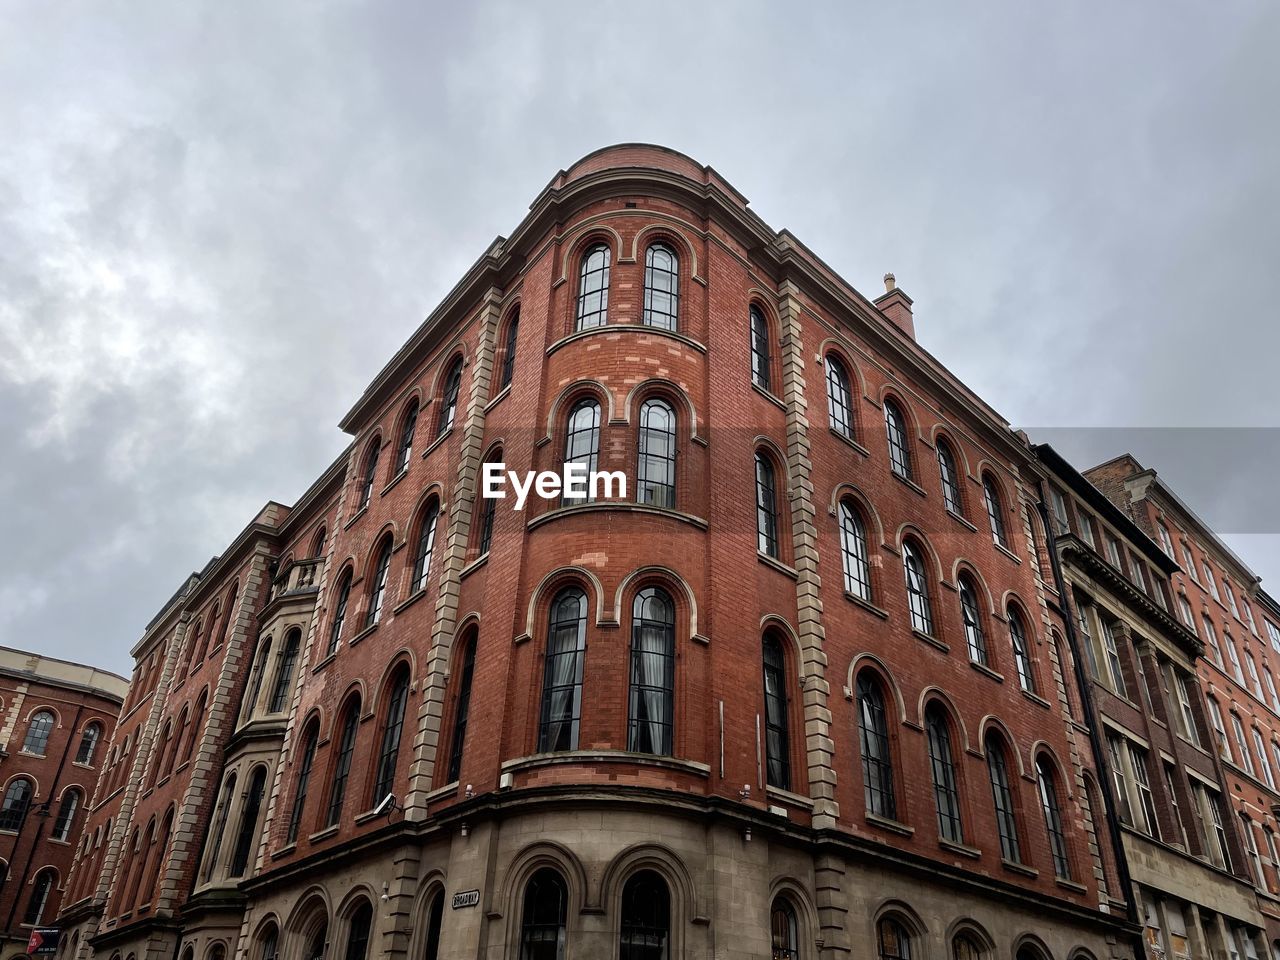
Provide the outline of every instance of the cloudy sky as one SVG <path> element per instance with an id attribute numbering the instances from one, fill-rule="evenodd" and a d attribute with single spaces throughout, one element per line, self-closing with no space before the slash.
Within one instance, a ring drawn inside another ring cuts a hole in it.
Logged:
<path id="1" fill-rule="evenodd" d="M 919 339 L 1010 420 L 1053 442 L 1083 466 L 1131 447 L 1182 491 L 1271 584 L 1280 588 L 1280 517 L 1266 507 L 1280 461 L 1277 451 L 1280 270 L 1279 6 L 1273 3 L 867 4 L 583 4 L 129 3 L 12 0 L 0 12 L 0 643 L 127 670 L 129 646 L 184 575 L 219 551 L 268 497 L 291 502 L 346 444 L 335 424 L 364 386 L 493 237 L 510 232 L 552 174 L 599 145 L 628 140 L 663 142 L 717 168 L 774 228 L 788 227 L 861 289 L 875 296 L 888 269 L 914 298 Z"/>

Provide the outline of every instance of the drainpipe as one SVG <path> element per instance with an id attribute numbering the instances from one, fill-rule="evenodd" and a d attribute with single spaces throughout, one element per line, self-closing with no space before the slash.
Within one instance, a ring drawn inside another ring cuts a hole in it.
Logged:
<path id="1" fill-rule="evenodd" d="M 1105 747 L 1100 736 L 1092 694 L 1091 682 L 1084 670 L 1074 618 L 1069 602 L 1068 588 L 1063 575 L 1052 524 L 1046 506 L 1047 490 L 1042 479 L 1039 485 L 1040 500 L 1036 507 L 1046 534 L 1050 564 L 1055 584 L 1060 597 L 1065 630 L 1073 661 L 1074 677 L 1080 696 L 1084 722 L 1099 770 L 1098 786 L 1102 796 L 1108 830 L 1116 856 L 1116 866 L 1130 920 L 1141 923 L 1138 907 L 1118 819 Z M 1145 944 L 1139 933 L 1134 942 L 1135 960 L 1147 960 Z"/>

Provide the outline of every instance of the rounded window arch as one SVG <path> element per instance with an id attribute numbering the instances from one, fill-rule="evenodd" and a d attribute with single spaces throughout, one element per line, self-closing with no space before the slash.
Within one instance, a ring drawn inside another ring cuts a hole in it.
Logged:
<path id="1" fill-rule="evenodd" d="M 752 377 L 753 383 L 765 391 L 773 392 L 773 364 L 771 326 L 770 321 L 764 310 L 758 303 L 752 302 L 749 307 L 750 342 Z"/>
<path id="2" fill-rule="evenodd" d="M 369 899 L 361 898 L 359 902 L 350 912 L 347 919 L 347 931 L 344 960 L 365 960 L 368 953 L 373 917 L 373 908 Z"/>
<path id="3" fill-rule="evenodd" d="M 909 425 L 901 407 L 895 399 L 888 397 L 883 401 L 883 406 L 891 470 L 897 475 L 908 480 L 913 480 L 914 472 L 911 448 L 909 442 Z"/>
<path id="4" fill-rule="evenodd" d="M 587 595 L 581 587 L 574 585 L 563 588 L 555 597 L 548 612 L 548 627 L 538 752 L 565 751 L 577 749 L 581 709 L 582 683 L 586 643 Z"/>
<path id="5" fill-rule="evenodd" d="M 929 760 L 939 834 L 942 839 L 958 844 L 964 843 L 964 831 L 960 789 L 959 769 L 956 763 L 952 732 L 953 728 L 949 712 L 935 699 L 926 708 L 924 717 Z"/>
<path id="6" fill-rule="evenodd" d="M 369 443 L 364 460 L 358 504 L 358 510 L 365 510 L 370 504 L 375 484 L 382 440 L 380 435 L 375 435 Z"/>
<path id="7" fill-rule="evenodd" d="M 267 769 L 264 765 L 257 765 L 251 774 L 248 789 L 244 796 L 228 876 L 234 878 L 242 877 L 247 869 L 258 832 L 258 820 L 262 805 L 265 789 Z"/>
<path id="8" fill-rule="evenodd" d="M 336 750 L 333 754 L 325 822 L 325 827 L 337 824 L 341 818 L 357 736 L 361 705 L 360 693 L 353 693 L 349 698 L 342 713 L 336 745 Z"/>
<path id="9" fill-rule="evenodd" d="M 251 956 L 253 960 L 277 960 L 279 952 L 279 926 L 273 921 L 268 921 L 258 933 L 255 947 Z"/>
<path id="10" fill-rule="evenodd" d="M 327 528 L 322 524 L 315 535 L 309 555 L 313 559 L 323 558 L 327 541 Z"/>
<path id="11" fill-rule="evenodd" d="M 840 501 L 838 510 L 840 531 L 842 566 L 845 592 L 862 600 L 872 601 L 872 587 L 866 527 L 860 506 L 849 496 Z"/>
<path id="12" fill-rule="evenodd" d="M 633 600 L 628 711 L 628 751 L 666 756 L 673 753 L 675 666 L 675 606 L 669 594 L 658 586 L 647 586 L 637 592 Z"/>
<path id="13" fill-rule="evenodd" d="M 964 501 L 961 483 L 961 476 L 954 450 L 949 440 L 942 436 L 938 436 L 935 445 L 938 461 L 941 485 L 945 509 L 958 516 L 964 516 Z"/>
<path id="14" fill-rule="evenodd" d="M 768 630 L 763 637 L 763 676 L 766 777 L 768 785 L 783 790 L 791 790 L 791 753 L 789 731 L 789 692 L 788 674 L 784 644 L 776 631 Z"/>
<path id="15" fill-rule="evenodd" d="M 496 498 L 484 498 L 476 544 L 476 557 L 484 556 L 490 551 L 493 540 L 497 500 Z M 502 464 L 504 458 L 502 445 L 494 445 L 484 458 L 484 464 Z"/>
<path id="16" fill-rule="evenodd" d="M 520 939 L 522 960 L 557 960 L 565 955 L 568 906 L 568 889 L 562 876 L 554 868 L 542 867 L 533 874 L 526 885 L 522 908 Z"/>
<path id="17" fill-rule="evenodd" d="M 305 809 L 319 735 L 319 719 L 314 717 L 304 726 L 301 740 L 302 748 L 299 756 L 294 793 L 286 834 L 286 844 L 294 844 L 297 840 Z"/>
<path id="18" fill-rule="evenodd" d="M 515 367 L 520 315 L 520 306 L 518 303 L 513 309 L 506 323 L 504 334 L 502 341 L 503 345 L 501 359 L 499 383 L 498 387 L 499 391 L 506 389 L 512 383 Z"/>
<path id="19" fill-rule="evenodd" d="M 102 736 L 102 725 L 96 721 L 91 721 L 83 728 L 75 759 L 76 764 L 92 765 Z"/>
<path id="20" fill-rule="evenodd" d="M 906 924 L 895 915 L 880 917 L 876 924 L 876 944 L 878 960 L 913 960 L 913 934 Z"/>
<path id="21" fill-rule="evenodd" d="M 391 559 L 394 547 L 394 539 L 391 533 L 387 533 L 383 538 L 376 555 L 376 560 L 371 572 L 364 626 L 367 630 L 380 622 L 386 596 Z"/>
<path id="22" fill-rule="evenodd" d="M 975 935 L 967 931 L 963 931 L 952 937 L 951 950 L 951 960 L 983 960 L 986 952 Z"/>
<path id="23" fill-rule="evenodd" d="M 22 749 L 24 753 L 42 756 L 46 754 L 49 738 L 55 724 L 55 715 L 51 710 L 41 709 L 36 711 L 30 716 Z"/>
<path id="24" fill-rule="evenodd" d="M 929 578 L 925 553 L 917 541 L 909 538 L 902 541 L 902 557 L 911 626 L 916 632 L 929 636 L 937 636 L 929 587 Z"/>
<path id="25" fill-rule="evenodd" d="M 442 384 L 439 409 L 435 433 L 437 439 L 445 435 L 454 425 L 458 406 L 463 368 L 463 357 L 459 354 L 453 358 L 448 367 Z"/>
<path id="26" fill-rule="evenodd" d="M 971 575 L 967 573 L 961 573 L 957 578 L 958 593 L 968 653 L 970 660 L 984 666 L 989 665 L 989 650 L 984 629 L 978 590 Z"/>
<path id="27" fill-rule="evenodd" d="M 787 897 L 780 895 L 774 898 L 770 910 L 770 925 L 772 954 L 773 960 L 800 960 L 799 940 L 799 927 L 797 913 L 793 904 Z"/>
<path id="28" fill-rule="evenodd" d="M 410 670 L 407 662 L 401 662 L 394 670 L 388 682 L 384 699 L 386 707 L 381 720 L 379 753 L 376 758 L 375 775 L 369 801 L 371 806 L 375 806 L 392 793 L 395 784 L 410 682 Z"/>
<path id="29" fill-rule="evenodd" d="M 755 489 L 757 524 L 757 540 L 758 552 L 778 560 L 781 554 L 780 509 L 779 504 L 778 473 L 773 456 L 765 448 L 758 448 L 755 453 Z"/>
<path id="30" fill-rule="evenodd" d="M 580 261 L 578 291 L 574 329 L 580 331 L 605 325 L 607 321 L 610 275 L 611 253 L 609 246 L 603 242 L 596 242 L 585 250 Z"/>
<path id="31" fill-rule="evenodd" d="M 414 397 L 409 400 L 402 415 L 399 439 L 396 452 L 396 457 L 393 468 L 393 477 L 407 471 L 410 463 L 420 406 L 418 398 Z"/>
<path id="32" fill-rule="evenodd" d="M 663 397 L 651 397 L 643 402 L 640 408 L 638 434 L 637 502 L 674 509 L 676 505 L 677 418 L 674 409 Z"/>
<path id="33" fill-rule="evenodd" d="M 299 654 L 301 642 L 301 630 L 295 627 L 289 630 L 279 653 L 274 684 L 268 706 L 268 713 L 278 713 L 284 711 L 289 702 L 289 696 L 292 690 L 292 682 Z"/>
<path id="34" fill-rule="evenodd" d="M 669 957 L 671 926 L 671 911 L 670 894 L 667 882 L 655 871 L 646 869 L 638 871 L 627 880 L 622 890 L 620 921 L 620 945 L 619 960 L 665 960 Z"/>
<path id="35" fill-rule="evenodd" d="M 64 842 L 68 841 L 75 825 L 76 817 L 82 805 L 83 795 L 80 789 L 73 787 L 64 791 L 61 800 L 51 835 L 52 839 Z"/>
<path id="36" fill-rule="evenodd" d="M 997 483 L 989 472 L 984 471 L 982 477 L 983 497 L 992 537 L 995 544 L 1008 549 L 1009 545 L 1004 516 L 1002 498 Z"/>
<path id="37" fill-rule="evenodd" d="M 53 867 L 47 867 L 37 873 L 32 883 L 31 890 L 24 916 L 23 923 L 37 927 L 44 919 L 53 919 L 46 916 L 46 909 L 56 887 L 57 873 Z"/>
<path id="38" fill-rule="evenodd" d="M 565 435 L 563 465 L 575 464 L 581 466 L 588 476 L 597 469 L 600 437 L 601 410 L 599 400 L 593 392 L 580 397 L 573 403 L 565 422 Z M 563 502 L 567 504 L 591 501 L 591 495 L 588 487 L 586 498 L 564 496 Z"/>
<path id="39" fill-rule="evenodd" d="M 19 776 L 10 781 L 6 789 L 3 800 L 0 804 L 0 830 L 20 832 L 26 817 L 34 791 L 32 781 L 28 778 Z"/>
<path id="40" fill-rule="evenodd" d="M 471 691 L 474 677 L 478 630 L 474 623 L 467 627 L 462 636 L 459 658 L 459 667 L 455 669 L 458 678 L 453 707 L 453 725 L 449 763 L 447 771 L 446 783 L 454 783 L 459 780 L 470 710 Z"/>
<path id="41" fill-rule="evenodd" d="M 859 672 L 856 682 L 856 702 L 865 806 L 868 813 L 891 820 L 899 820 L 893 756 L 883 684 L 880 678 L 872 669 L 864 669 Z"/>
<path id="42" fill-rule="evenodd" d="M 426 589 L 430 577 L 440 506 L 438 497 L 431 495 L 420 512 L 415 529 L 413 563 L 410 595 L 416 594 Z"/>
<path id="43" fill-rule="evenodd" d="M 844 362 L 833 352 L 828 352 L 824 358 L 827 392 L 829 423 L 831 429 L 838 434 L 850 440 L 854 439 L 855 433 L 853 397 L 850 378 Z"/>
<path id="44" fill-rule="evenodd" d="M 1016 799 L 1011 786 L 1017 782 L 1011 772 L 1006 745 L 999 733 L 992 729 L 987 732 L 983 742 L 1002 858 L 1012 863 L 1022 863 L 1020 834 L 1018 826 Z"/>
<path id="45" fill-rule="evenodd" d="M 1060 807 L 1058 781 L 1055 766 L 1043 752 L 1036 760 L 1037 787 L 1047 830 L 1055 874 L 1060 879 L 1071 880 L 1070 860 Z"/>
<path id="46" fill-rule="evenodd" d="M 1022 689 L 1030 693 L 1038 693 L 1033 662 L 1031 654 L 1030 638 L 1024 617 L 1016 605 L 1011 604 L 1007 610 L 1007 619 L 1012 647 L 1019 683 Z"/>
<path id="47" fill-rule="evenodd" d="M 642 321 L 645 325 L 673 331 L 678 330 L 679 300 L 679 259 L 675 250 L 667 242 L 659 241 L 648 246 L 645 257 L 645 279 Z"/>

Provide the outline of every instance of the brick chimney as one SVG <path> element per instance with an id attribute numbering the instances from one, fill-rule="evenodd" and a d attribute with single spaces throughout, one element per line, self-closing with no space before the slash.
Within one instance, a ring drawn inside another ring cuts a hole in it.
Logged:
<path id="1" fill-rule="evenodd" d="M 896 281 L 893 273 L 885 273 L 884 278 L 886 292 L 873 302 L 888 319 L 914 341 L 915 337 L 911 298 L 896 287 Z"/>

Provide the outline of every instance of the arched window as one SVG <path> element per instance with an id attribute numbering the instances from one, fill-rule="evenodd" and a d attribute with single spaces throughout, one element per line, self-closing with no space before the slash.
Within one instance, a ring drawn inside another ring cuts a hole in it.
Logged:
<path id="1" fill-rule="evenodd" d="M 207 686 L 201 693 L 197 700 L 190 729 L 190 734 L 186 741 L 183 758 L 184 763 L 191 759 L 194 752 L 195 745 L 202 734 L 204 714 L 207 707 L 208 689 Z"/>
<path id="2" fill-rule="evenodd" d="M 157 748 L 152 759 L 149 781 L 149 786 L 153 788 L 162 775 L 168 773 L 164 768 L 172 737 L 172 720 L 167 720 L 158 741 Z"/>
<path id="3" fill-rule="evenodd" d="M 1020 613 L 1011 606 L 1008 611 L 1008 622 L 1019 682 L 1022 689 L 1032 693 L 1037 692 L 1025 625 Z"/>
<path id="4" fill-rule="evenodd" d="M 930 636 L 934 636 L 934 630 L 925 564 L 919 548 L 910 539 L 902 542 L 902 556 L 912 630 Z"/>
<path id="5" fill-rule="evenodd" d="M 787 709 L 788 702 L 785 658 L 781 643 L 774 634 L 766 634 L 763 641 L 763 674 L 765 709 L 767 784 L 780 789 L 789 790 L 791 786 L 790 773 L 790 754 Z"/>
<path id="6" fill-rule="evenodd" d="M 457 356 L 448 369 L 441 397 L 441 405 L 437 421 L 436 438 L 441 437 L 453 427 L 455 420 L 460 391 L 463 361 L 462 356 Z"/>
<path id="7" fill-rule="evenodd" d="M 409 669 L 407 665 L 398 667 L 390 688 L 390 694 L 383 722 L 381 745 L 371 801 L 375 806 L 392 793 L 398 764 L 398 756 L 401 740 L 409 686 Z"/>
<path id="8" fill-rule="evenodd" d="M 257 708 L 262 687 L 265 682 L 265 676 L 270 664 L 270 656 L 273 640 L 269 635 L 260 639 L 260 645 L 242 709 L 245 718 L 250 719 Z"/>
<path id="9" fill-rule="evenodd" d="M 425 590 L 429 577 L 440 504 L 433 497 L 424 509 L 418 528 L 418 535 L 415 550 L 411 594 Z"/>
<path id="10" fill-rule="evenodd" d="M 1057 794 L 1055 775 L 1047 759 L 1042 755 L 1036 761 L 1038 790 L 1047 829 L 1054 866 L 1055 874 L 1058 878 L 1071 879 L 1071 872 Z"/>
<path id="11" fill-rule="evenodd" d="M 469 714 L 469 708 L 475 663 L 477 636 L 474 630 L 469 633 L 465 641 L 461 658 L 462 663 L 454 709 L 453 732 L 447 782 L 454 783 L 459 779 Z"/>
<path id="12" fill-rule="evenodd" d="M 518 307 L 512 314 L 507 324 L 502 361 L 501 374 L 499 382 L 499 390 L 504 389 L 510 385 L 513 379 L 520 315 Z"/>
<path id="13" fill-rule="evenodd" d="M 76 763 L 88 765 L 92 764 L 101 737 L 102 727 L 96 722 L 90 722 L 83 730 L 75 759 Z"/>
<path id="14" fill-rule="evenodd" d="M 647 587 L 636 594 L 633 604 L 631 641 L 629 706 L 628 751 L 660 755 L 671 755 L 673 747 L 674 678 L 675 658 L 674 631 L 674 605 L 666 592 L 656 587 Z"/>
<path id="15" fill-rule="evenodd" d="M 232 771 L 229 775 L 224 785 L 213 822 L 212 827 L 208 858 L 205 866 L 204 879 L 207 883 L 213 876 L 220 855 L 221 847 L 235 794 L 237 778 L 236 772 Z"/>
<path id="16" fill-rule="evenodd" d="M 4 797 L 3 804 L 0 808 L 0 830 L 19 832 L 24 824 L 32 794 L 31 780 L 19 777 L 10 782 Z"/>
<path id="17" fill-rule="evenodd" d="M 651 245 L 646 252 L 643 315 L 643 324 L 674 331 L 678 325 L 679 283 L 679 261 L 675 252 L 668 244 L 659 242 Z"/>
<path id="18" fill-rule="evenodd" d="M 884 411 L 891 468 L 895 474 L 909 480 L 913 477 L 911 452 L 908 444 L 906 420 L 896 402 L 887 398 L 884 403 Z"/>
<path id="19" fill-rule="evenodd" d="M 1011 790 L 1005 750 L 1001 740 L 993 731 L 985 737 L 984 745 L 1002 856 L 1005 860 L 1015 863 L 1022 863 L 1014 802 Z"/>
<path id="20" fill-rule="evenodd" d="M 982 960 L 983 950 L 972 935 L 965 933 L 960 933 L 955 936 L 952 943 L 952 960 Z"/>
<path id="21" fill-rule="evenodd" d="M 576 330 L 583 330 L 604 325 L 607 321 L 607 316 L 610 274 L 610 250 L 604 243 L 596 243 L 586 251 L 580 262 L 579 285 L 576 314 Z"/>
<path id="22" fill-rule="evenodd" d="M 864 796 L 867 813 L 896 821 L 897 815 L 892 756 L 885 705 L 880 685 L 869 671 L 864 670 L 857 678 L 856 693 L 862 773 L 864 784 Z"/>
<path id="23" fill-rule="evenodd" d="M 296 842 L 305 808 L 306 798 L 318 740 L 318 724 L 314 721 L 303 736 L 303 746 L 298 771 L 294 798 L 287 830 L 287 843 L 292 844 Z"/>
<path id="24" fill-rule="evenodd" d="M 780 895 L 773 900 L 770 917 L 772 960 L 799 960 L 799 937 L 796 913 L 790 902 Z"/>
<path id="25" fill-rule="evenodd" d="M 939 437 L 936 444 L 936 449 L 945 508 L 956 516 L 963 516 L 963 502 L 955 456 L 948 441 Z"/>
<path id="26" fill-rule="evenodd" d="M 841 550 L 845 592 L 868 602 L 871 598 L 871 584 L 865 527 L 860 511 L 849 500 L 843 500 L 839 506 Z"/>
<path id="27" fill-rule="evenodd" d="M 566 945 L 567 891 L 564 881 L 556 871 L 544 867 L 535 872 L 526 886 L 522 912 L 520 960 L 564 960 Z"/>
<path id="28" fill-rule="evenodd" d="M 52 839 L 66 842 L 69 838 L 75 823 L 75 818 L 80 806 L 81 794 L 78 789 L 70 789 L 64 792 L 53 828 Z"/>
<path id="29" fill-rule="evenodd" d="M 279 657 L 274 686 L 268 708 L 269 713 L 277 713 L 283 711 L 288 704 L 293 676 L 299 652 L 301 637 L 300 630 L 295 628 L 289 631 Z"/>
<path id="30" fill-rule="evenodd" d="M 884 917 L 877 922 L 877 960 L 912 960 L 911 937 L 905 926 L 898 920 L 892 917 Z"/>
<path id="31" fill-rule="evenodd" d="M 653 870 L 641 870 L 628 879 L 622 891 L 619 960 L 669 960 L 670 913 L 670 900 L 667 883 Z"/>
<path id="32" fill-rule="evenodd" d="M 569 587 L 559 593 L 550 607 L 538 752 L 577 750 L 585 648 L 587 599 L 585 592 L 577 587 Z"/>
<path id="33" fill-rule="evenodd" d="M 226 616 L 222 618 L 216 649 L 224 643 L 231 624 L 236 617 L 235 611 L 238 594 L 238 580 L 232 586 L 227 599 L 226 610 Z M 215 603 L 213 616 L 215 620 L 219 613 L 219 607 Z M 210 620 L 210 633 L 212 633 L 214 620 Z"/>
<path id="34" fill-rule="evenodd" d="M 842 362 L 835 355 L 828 353 L 825 358 L 825 364 L 829 420 L 831 429 L 850 440 L 854 438 L 853 405 L 849 377 Z"/>
<path id="35" fill-rule="evenodd" d="M 356 695 L 350 701 L 344 713 L 339 744 L 330 785 L 326 826 L 331 826 L 337 823 L 341 816 L 355 743 L 360 711 L 360 699 Z"/>
<path id="36" fill-rule="evenodd" d="M 359 905 L 351 915 L 349 923 L 345 960 L 365 960 L 369 942 L 373 913 L 371 904 L 366 900 Z"/>
<path id="37" fill-rule="evenodd" d="M 44 917 L 44 912 L 55 884 L 56 874 L 54 868 L 47 868 L 39 872 L 35 877 L 23 922 L 33 926 L 39 925 Z"/>
<path id="38" fill-rule="evenodd" d="M 326 919 L 321 918 L 316 928 L 312 930 L 306 942 L 306 948 L 303 954 L 304 960 L 324 960 L 327 943 L 328 924 Z"/>
<path id="39" fill-rule="evenodd" d="M 985 506 L 994 543 L 1007 548 L 1008 546 L 1000 497 L 994 481 L 989 474 L 984 474 L 982 480 Z"/>
<path id="40" fill-rule="evenodd" d="M 198 619 L 191 631 L 192 641 L 192 655 L 189 661 L 189 669 L 193 669 L 204 661 L 208 634 L 203 630 L 203 621 Z"/>
<path id="41" fill-rule="evenodd" d="M 402 424 L 400 440 L 397 452 L 395 471 L 397 475 L 407 470 L 410 462 L 419 410 L 419 402 L 415 397 L 410 402 L 405 412 Z"/>
<path id="42" fill-rule="evenodd" d="M 150 858 L 150 865 L 144 881 L 150 897 L 154 899 L 158 891 L 158 877 L 172 831 L 172 825 L 175 809 L 171 806 L 164 820 L 160 834 L 156 837 L 155 856 Z"/>
<path id="43" fill-rule="evenodd" d="M 970 577 L 962 574 L 958 579 L 958 590 L 963 622 L 969 657 L 972 661 L 984 665 L 988 664 L 988 654 L 985 635 L 983 631 L 976 589 Z"/>
<path id="44" fill-rule="evenodd" d="M 925 719 L 931 775 L 935 799 L 940 837 L 955 843 L 964 843 L 957 775 L 951 741 L 950 727 L 946 715 L 935 702 L 926 711 Z"/>
<path id="45" fill-rule="evenodd" d="M 496 513 L 496 498 L 485 498 L 482 509 L 477 547 L 477 556 L 482 556 L 488 553 L 491 547 Z M 502 449 L 498 447 L 491 451 L 485 463 L 502 463 Z"/>
<path id="46" fill-rule="evenodd" d="M 765 555 L 775 558 L 779 557 L 777 497 L 773 465 L 769 457 L 761 451 L 757 451 L 755 455 L 756 500 L 757 514 L 758 550 Z"/>
<path id="47" fill-rule="evenodd" d="M 771 377 L 771 349 L 769 323 L 762 310 L 757 305 L 752 304 L 749 311 L 750 325 L 750 339 L 753 383 L 767 391 L 772 390 Z"/>
<path id="48" fill-rule="evenodd" d="M 376 625 L 380 620 L 385 595 L 393 546 L 392 536 L 388 535 L 381 545 L 370 586 L 369 599 L 366 613 L 365 624 L 366 629 Z"/>
<path id="49" fill-rule="evenodd" d="M 588 476 L 596 470 L 599 444 L 600 405 L 594 397 L 588 396 L 580 399 L 574 404 L 567 419 L 564 455 L 564 464 L 580 464 Z M 590 487 L 585 498 L 564 497 L 564 504 L 590 502 Z"/>
<path id="50" fill-rule="evenodd" d="M 342 580 L 338 580 L 338 602 L 333 605 L 333 622 L 329 626 L 329 657 L 338 652 L 338 641 L 342 639 L 342 624 L 347 622 L 347 603 L 351 598 L 351 570 L 343 571 Z"/>
<path id="51" fill-rule="evenodd" d="M 638 444 L 637 502 L 672 508 L 676 506 L 676 418 L 673 410 L 664 400 L 655 398 L 645 401 L 640 409 Z"/>
<path id="52" fill-rule="evenodd" d="M 254 960 L 277 960 L 278 955 L 279 933 L 278 928 L 273 922 L 260 934 L 258 948 L 254 956 Z"/>
<path id="53" fill-rule="evenodd" d="M 325 527 L 321 526 L 316 535 L 310 554 L 311 558 L 323 558 L 327 539 L 327 531 Z"/>
<path id="54" fill-rule="evenodd" d="M 375 438 L 371 444 L 366 456 L 365 467 L 363 476 L 358 510 L 364 510 L 369 506 L 374 488 L 381 443 L 380 438 Z"/>
<path id="55" fill-rule="evenodd" d="M 235 878 L 243 876 L 247 868 L 254 841 L 257 835 L 258 817 L 260 812 L 265 788 L 266 770 L 265 766 L 258 766 L 252 774 L 248 791 L 244 799 L 236 841 L 233 852 L 229 876 Z"/>
<path id="56" fill-rule="evenodd" d="M 442 926 L 444 899 L 444 893 L 441 889 L 432 898 L 428 912 L 428 919 L 425 940 L 425 948 L 423 960 L 438 960 Z"/>
<path id="57" fill-rule="evenodd" d="M 41 710 L 34 713 L 30 718 L 22 750 L 26 753 L 42 756 L 46 753 L 48 741 L 55 722 L 54 714 L 47 710 Z"/>

